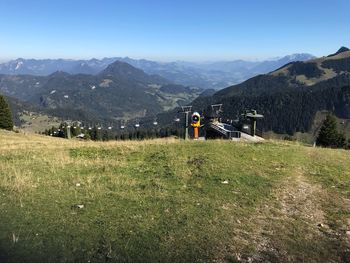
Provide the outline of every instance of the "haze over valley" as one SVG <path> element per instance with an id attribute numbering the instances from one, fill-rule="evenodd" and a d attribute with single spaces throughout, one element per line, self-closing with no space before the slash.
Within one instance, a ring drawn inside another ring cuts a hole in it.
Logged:
<path id="1" fill-rule="evenodd" d="M 260 74 L 268 73 L 288 63 L 295 61 L 304 61 L 315 57 L 313 55 L 302 53 L 304 54 L 293 54 L 271 60 L 251 61 L 239 60 L 195 63 L 183 61 L 167 62 L 159 62 L 143 59 L 138 59 L 115 57 L 110 58 L 82 60 L 46 59 L 42 60 L 30 59 L 17 59 L 0 64 L 0 74 L 23 75 L 33 75 L 44 76 L 49 75 L 57 71 L 62 71 L 72 74 L 97 74 L 103 70 L 110 64 L 116 61 L 125 62 L 133 66 L 142 70 L 148 74 L 155 74 L 163 77 L 176 84 L 195 87 L 205 89 L 219 89 L 224 88 L 230 85 L 237 84 L 253 76 Z"/>

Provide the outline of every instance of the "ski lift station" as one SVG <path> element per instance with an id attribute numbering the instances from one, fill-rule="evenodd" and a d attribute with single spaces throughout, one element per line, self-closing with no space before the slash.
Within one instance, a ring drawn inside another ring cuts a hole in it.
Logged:
<path id="1" fill-rule="evenodd" d="M 256 110 L 247 110 L 241 115 L 239 119 L 234 121 L 230 120 L 223 121 L 220 117 L 220 113 L 222 112 L 222 104 L 212 104 L 211 107 L 211 112 L 210 116 L 205 116 L 205 124 L 196 126 L 199 127 L 203 127 L 202 136 L 198 137 L 197 132 L 194 132 L 193 139 L 225 139 L 235 141 L 247 141 L 258 142 L 264 140 L 260 134 L 257 130 L 256 125 L 257 121 L 263 118 L 265 116 L 258 114 Z M 199 122 L 197 113 L 193 113 L 192 118 L 192 126 L 196 129 L 195 123 Z M 186 113 L 184 110 L 184 113 L 188 114 L 188 107 Z M 189 135 L 185 135 L 185 137 Z"/>

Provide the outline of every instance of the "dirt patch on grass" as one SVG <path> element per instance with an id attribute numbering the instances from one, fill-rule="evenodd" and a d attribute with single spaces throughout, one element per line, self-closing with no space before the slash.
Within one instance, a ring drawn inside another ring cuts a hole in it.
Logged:
<path id="1" fill-rule="evenodd" d="M 311 184 L 304 179 L 302 168 L 295 169 L 294 174 L 286 179 L 275 192 L 275 204 L 265 206 L 261 208 L 255 224 L 261 227 L 255 238 L 256 246 L 256 252 L 251 257 L 252 261 L 258 262 L 265 261 L 293 261 L 298 259 L 289 257 L 291 247 L 294 247 L 292 243 L 302 240 L 305 245 L 315 239 L 319 239 L 323 232 L 319 231 L 319 227 L 328 227 L 325 223 L 325 217 L 319 201 L 322 195 L 322 189 L 317 185 Z M 284 239 L 289 236 L 291 238 Z"/>
<path id="2" fill-rule="evenodd" d="M 280 185 L 274 192 L 274 201 L 265 203 L 258 207 L 254 216 L 248 219 L 245 223 L 248 230 L 245 232 L 240 232 L 235 239 L 242 243 L 246 243 L 245 248 L 237 250 L 233 249 L 234 253 L 228 258 L 226 253 L 225 258 L 217 261 L 222 262 L 322 262 L 343 262 L 347 253 L 344 236 L 337 232 L 328 225 L 326 213 L 323 209 L 323 204 L 328 198 L 327 194 L 321 186 L 308 181 L 301 167 L 296 169 L 293 174 L 282 181 Z"/>
<path id="3" fill-rule="evenodd" d="M 280 200 L 281 208 L 280 210 L 283 216 L 288 217 L 299 217 L 308 220 L 308 222 L 314 225 L 320 224 L 325 221 L 324 213 L 321 207 L 320 200 L 324 194 L 323 194 L 320 186 L 315 184 L 311 184 L 304 179 L 303 172 L 300 168 L 295 171 L 295 176 L 288 178 L 283 187 L 281 192 L 277 194 L 277 200 Z"/>

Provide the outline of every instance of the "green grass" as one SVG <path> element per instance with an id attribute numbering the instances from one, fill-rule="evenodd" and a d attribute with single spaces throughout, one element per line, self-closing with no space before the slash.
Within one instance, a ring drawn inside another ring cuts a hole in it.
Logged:
<path id="1" fill-rule="evenodd" d="M 335 239 L 333 233 L 343 233 L 349 214 L 345 203 L 335 202 L 349 197 L 350 167 L 347 163 L 350 158 L 350 152 L 344 151 L 314 149 L 299 145 L 274 142 L 259 144 L 232 143 L 223 141 L 185 142 L 171 140 L 121 143 L 116 142 L 102 143 L 69 141 L 60 139 L 0 132 L 0 262 L 206 262 L 215 260 L 221 262 L 235 262 L 239 260 L 302 261 L 341 261 L 349 247 L 342 235 Z M 303 171 L 306 187 L 322 189 L 309 196 L 325 214 L 322 223 L 329 225 L 332 233 L 317 229 L 317 221 L 305 219 L 306 207 L 287 202 L 283 196 L 298 189 L 296 172 Z M 283 206 L 289 206 L 299 211 L 289 216 L 284 210 Z"/>

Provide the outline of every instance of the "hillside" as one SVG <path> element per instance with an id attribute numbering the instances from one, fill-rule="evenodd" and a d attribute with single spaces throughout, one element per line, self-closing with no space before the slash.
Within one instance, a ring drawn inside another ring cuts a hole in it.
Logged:
<path id="1" fill-rule="evenodd" d="M 269 142 L 262 144 L 231 143 L 223 141 L 193 142 L 177 141 L 173 139 L 138 142 L 120 142 L 100 143 L 72 141 L 34 135 L 26 135 L 0 131 L 0 262 L 50 262 L 54 261 L 87 262 L 156 262 L 267 262 L 345 262 L 349 258 L 350 242 L 349 230 L 350 182 L 349 151 L 312 148 L 293 143 Z"/>
<path id="2" fill-rule="evenodd" d="M 296 62 L 290 63 L 271 73 L 257 76 L 237 85 L 231 86 L 217 92 L 213 96 L 200 97 L 191 103 L 195 110 L 204 112 L 204 114 L 210 114 L 211 110 L 210 104 L 223 103 L 223 118 L 232 119 L 237 118 L 244 110 L 251 109 L 256 109 L 266 117 L 258 124 L 260 129 L 266 132 L 271 131 L 282 134 L 288 134 L 292 135 L 298 132 L 310 132 L 314 122 L 316 114 L 320 112 L 327 111 L 331 112 L 341 119 L 350 119 L 350 51 L 342 48 L 336 53 L 330 56 L 311 60 L 304 62 Z"/>
<path id="3" fill-rule="evenodd" d="M 350 74 L 350 51 L 342 48 L 333 55 L 327 57 L 317 58 L 302 62 L 300 61 L 288 63 L 280 68 L 268 74 L 258 76 L 250 79 L 240 84 L 232 86 L 217 92 L 217 96 L 251 95 L 270 94 L 277 92 L 282 92 L 290 90 L 303 89 L 306 87 L 311 87 L 317 84 L 334 79 L 341 78 Z"/>
<path id="4" fill-rule="evenodd" d="M 199 89 L 185 87 L 173 84 L 159 76 L 146 74 L 141 70 L 136 68 L 126 63 L 117 61 L 111 64 L 97 75 L 79 74 L 73 75 L 60 71 L 44 77 L 27 75 L 0 75 L 0 92 L 8 96 L 13 97 L 40 108 L 48 114 L 66 119 L 70 119 L 100 122 L 109 122 L 114 120 L 148 116 L 152 116 L 164 110 L 168 110 L 189 102 L 197 97 L 203 91 Z"/>

